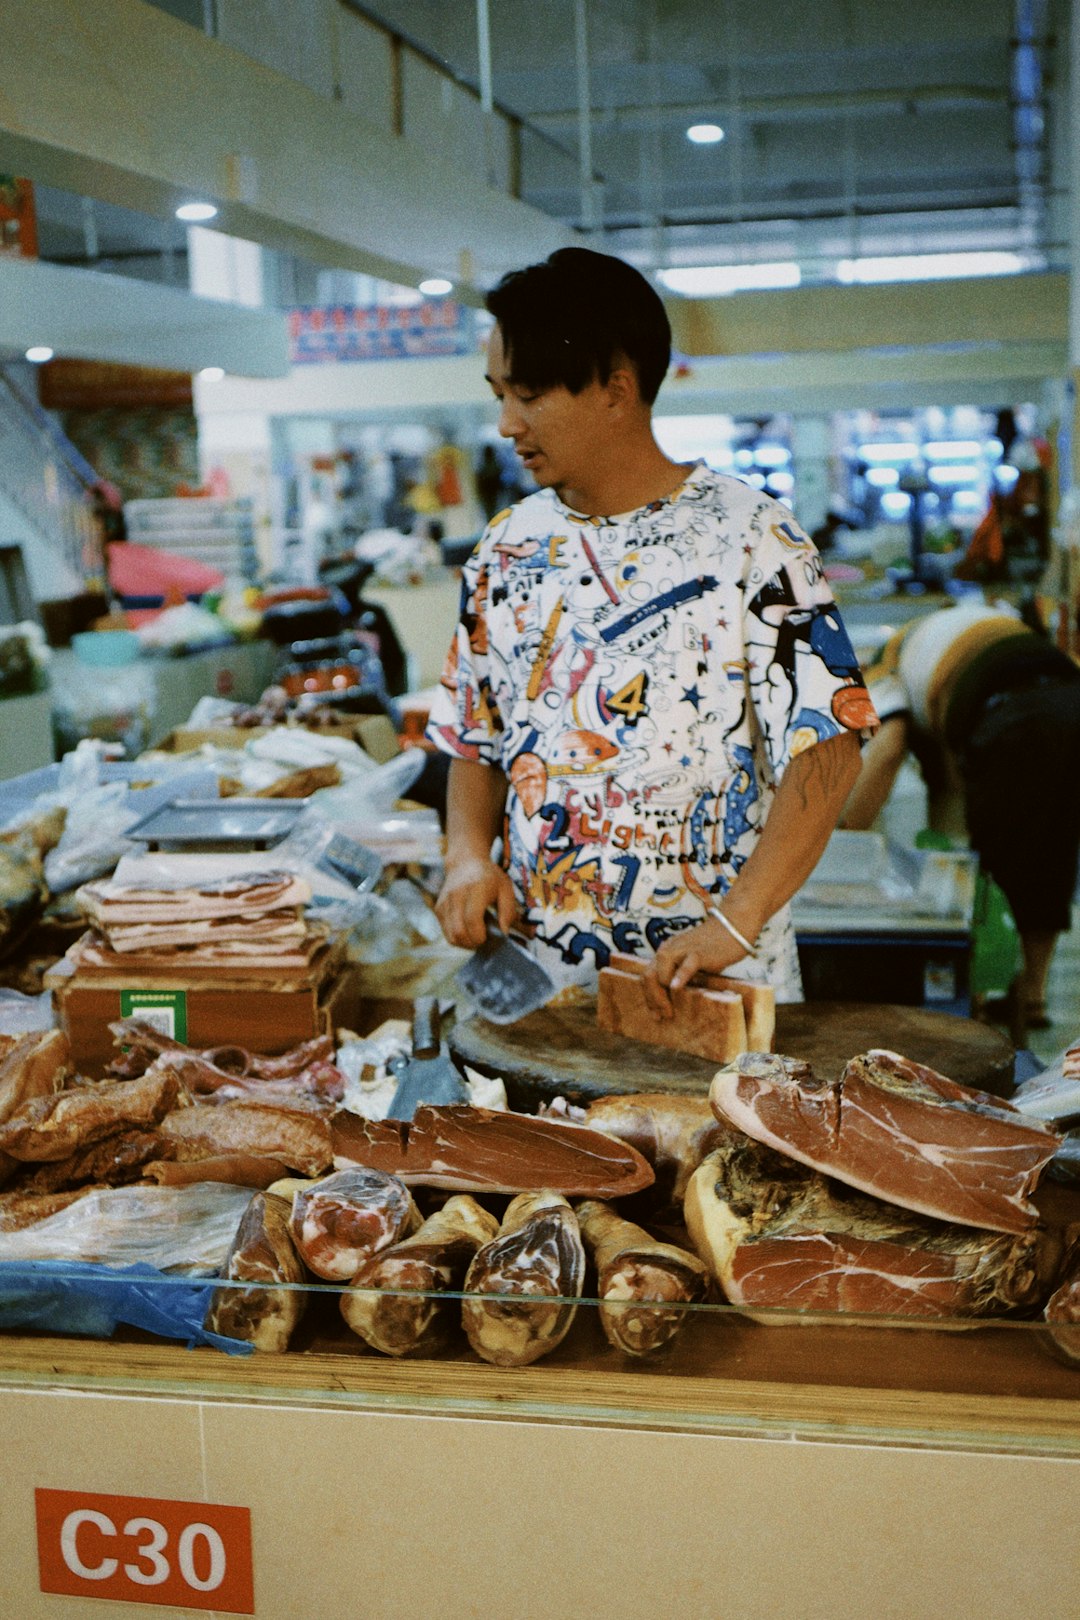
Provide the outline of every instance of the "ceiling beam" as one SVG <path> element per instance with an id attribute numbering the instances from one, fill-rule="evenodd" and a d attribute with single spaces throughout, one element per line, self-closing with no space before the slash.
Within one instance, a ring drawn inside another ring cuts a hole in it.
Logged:
<path id="1" fill-rule="evenodd" d="M 440 154 L 381 129 L 355 113 L 139 0 L 5 0 L 3 70 L 0 80 L 0 169 L 164 218 L 192 196 L 218 204 L 218 228 L 330 267 L 352 269 L 406 283 L 432 273 L 448 274 L 473 295 L 507 270 L 576 240 L 568 228 L 451 164 Z"/>

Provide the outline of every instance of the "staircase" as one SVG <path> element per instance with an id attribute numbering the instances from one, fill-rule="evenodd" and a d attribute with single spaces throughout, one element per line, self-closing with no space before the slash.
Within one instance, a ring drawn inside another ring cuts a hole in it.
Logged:
<path id="1" fill-rule="evenodd" d="M 97 572 L 101 565 L 96 556 L 91 488 L 98 476 L 54 422 L 14 376 L 0 366 L 0 546 L 16 542 L 21 546 L 33 595 L 38 601 L 83 590 L 87 573 Z"/>

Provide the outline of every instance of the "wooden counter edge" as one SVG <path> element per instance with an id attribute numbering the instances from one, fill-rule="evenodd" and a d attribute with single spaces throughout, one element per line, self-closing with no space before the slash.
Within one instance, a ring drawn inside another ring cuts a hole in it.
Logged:
<path id="1" fill-rule="evenodd" d="M 355 1359 L 316 1352 L 254 1355 L 245 1359 L 171 1346 L 5 1336 L 0 1345 L 0 1387 L 40 1391 L 42 1387 L 78 1392 L 311 1406 L 554 1422 L 808 1438 L 1080 1456 L 1080 1403 L 1065 1399 L 770 1382 L 667 1374 L 655 1370 L 623 1372 L 537 1365 L 504 1371 L 468 1362 L 396 1362 L 360 1352 Z"/>

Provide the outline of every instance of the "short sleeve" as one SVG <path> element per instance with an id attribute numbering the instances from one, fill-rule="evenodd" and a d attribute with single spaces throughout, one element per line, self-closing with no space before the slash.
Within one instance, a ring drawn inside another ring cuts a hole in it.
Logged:
<path id="1" fill-rule="evenodd" d="M 744 589 L 744 631 L 749 695 L 773 772 L 778 780 L 791 759 L 811 745 L 847 731 L 870 735 L 879 723 L 849 638 L 823 572 L 820 556 L 813 544 L 781 503 L 765 501 L 755 510 L 749 528 Z"/>
<path id="2" fill-rule="evenodd" d="M 425 735 L 440 750 L 461 759 L 492 765 L 500 765 L 502 722 L 491 684 L 487 611 L 490 574 L 490 527 L 463 568 L 459 621 L 450 645 Z"/>

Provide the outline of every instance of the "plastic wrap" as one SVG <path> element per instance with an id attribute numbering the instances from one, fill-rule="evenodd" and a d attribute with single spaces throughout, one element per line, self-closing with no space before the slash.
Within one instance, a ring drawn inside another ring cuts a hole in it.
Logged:
<path id="1" fill-rule="evenodd" d="M 214 1292 L 214 1283 L 183 1283 L 167 1277 L 150 1265 L 138 1264 L 115 1269 L 103 1265 L 40 1261 L 0 1263 L 0 1331 L 19 1332 L 31 1331 L 102 1338 L 111 1337 L 119 1326 L 133 1327 L 169 1339 L 183 1341 L 189 1348 L 205 1344 L 235 1355 L 251 1354 L 252 1344 L 208 1331 L 202 1326 Z"/>
<path id="2" fill-rule="evenodd" d="M 205 1182 L 179 1188 L 142 1186 L 95 1189 L 53 1215 L 20 1229 L 0 1233 L 0 1262 L 48 1260 L 113 1265 L 145 1264 L 162 1271 L 187 1275 L 214 1275 L 223 1269 L 238 1224 L 251 1198 L 250 1188 Z"/>
<path id="3" fill-rule="evenodd" d="M 46 991 L 38 995 L 26 995 L 14 989 L 0 989 L 0 1034 L 17 1037 L 32 1033 L 46 1032 L 58 1027 L 51 991 Z"/>

